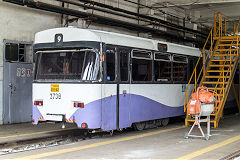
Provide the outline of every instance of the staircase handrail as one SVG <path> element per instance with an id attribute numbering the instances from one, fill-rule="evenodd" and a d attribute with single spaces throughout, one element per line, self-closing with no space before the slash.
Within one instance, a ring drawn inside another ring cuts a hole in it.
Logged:
<path id="1" fill-rule="evenodd" d="M 219 78 L 213 90 L 214 91 L 216 91 L 216 87 L 217 88 L 219 84 L 220 78 Z M 223 79 L 223 81 L 224 83 L 227 79 L 227 75 L 228 77 L 230 72 L 227 72 L 227 73 Z M 221 90 L 219 94 L 225 94 L 225 90 Z M 219 107 L 215 108 L 214 107 L 214 112 L 218 112 L 219 111 L 218 108 Z M 224 72 L 221 72 L 220 75 L 221 76 L 225 74 Z M 231 54 L 230 50 L 226 53 L 229 54 L 230 52 L 230 56 L 231 58 Z M 226 71 L 231 71 L 231 66 L 230 66 L 228 70 Z M 231 42 L 231 46 L 233 44 L 234 40 Z M 223 65 L 224 68 L 224 64 L 225 65 L 227 61 L 225 61 Z M 234 55 L 235 53 L 237 51 L 234 51 Z M 223 82 L 223 86 L 224 88 L 224 84 Z M 231 63 L 229 64 L 231 65 Z"/>
<path id="2" fill-rule="evenodd" d="M 214 106 L 214 113 L 210 115 L 216 118 L 210 122 L 214 122 L 214 127 L 217 127 L 219 121 L 222 116 L 222 113 L 225 102 L 230 89 L 230 87 L 233 82 L 234 74 L 237 68 L 238 63 L 240 58 L 239 53 L 239 36 L 240 38 L 239 32 L 240 18 L 237 25 L 234 22 L 234 29 L 227 35 L 227 24 L 225 19 L 220 12 L 214 15 L 214 23 L 207 38 L 200 55 L 195 66 L 185 90 L 184 95 L 184 112 L 186 112 L 187 106 L 191 97 L 193 92 L 196 91 L 197 87 L 203 84 L 209 84 L 213 87 L 214 86 L 210 84 L 215 84 L 215 86 L 212 90 L 218 93 L 218 87 L 220 87 L 220 93 L 221 95 L 216 102 Z M 186 115 L 186 119 L 185 124 L 188 125 L 191 121 L 192 115 Z M 215 76 L 211 76 L 210 72 L 217 72 L 217 80 L 211 80 L 211 78 L 215 78 Z M 201 57 L 203 64 L 199 72 L 200 67 L 200 63 Z M 219 71 L 215 71 L 213 67 L 219 67 Z M 219 55 L 219 61 L 214 58 Z M 219 65 L 213 61 L 219 62 Z M 207 48 L 208 44 L 211 46 Z M 225 68 L 228 67 L 228 69 Z"/>
<path id="3" fill-rule="evenodd" d="M 226 81 L 227 79 L 227 75 L 228 77 L 230 73 L 231 76 L 232 73 L 231 72 L 232 72 L 231 67 L 231 66 L 229 68 L 227 71 L 231 71 L 230 72 L 227 72 L 226 76 L 225 74 L 225 78 L 223 78 L 223 81 Z M 238 35 L 238 29 L 240 22 L 240 18 L 238 24 L 236 28 L 234 26 L 234 36 L 239 36 L 235 34 L 237 33 Z M 230 46 L 229 51 L 228 50 L 227 54 L 230 54 L 230 59 L 231 60 L 231 54 L 232 54 L 231 52 L 231 48 L 233 44 L 234 40 L 235 39 L 233 39 Z M 220 79 L 218 79 L 217 83 L 214 89 L 215 91 L 216 89 L 219 84 Z M 221 90 L 220 94 L 225 94 L 226 90 Z M 234 51 L 233 53 L 234 55 L 237 51 L 237 56 L 238 54 L 238 49 Z M 224 72 L 223 72 L 219 75 L 221 76 L 223 74 L 224 76 Z M 216 109 L 218 115 L 219 114 L 220 114 L 218 109 L 217 111 Z M 223 66 L 225 65 L 227 61 L 225 61 L 223 65 Z M 231 62 L 231 61 L 230 62 L 230 66 L 231 65 Z M 238 47 L 237 45 L 236 49 Z M 223 86 L 224 88 L 224 83 Z"/>
<path id="4" fill-rule="evenodd" d="M 197 84 L 198 82 L 200 77 L 201 77 L 203 71 L 205 74 L 205 67 L 206 69 L 205 63 L 209 57 L 209 52 L 212 55 L 214 40 L 213 38 L 215 33 L 222 32 L 222 28 L 216 26 L 217 22 L 217 18 L 216 17 L 220 17 L 219 18 L 219 24 L 221 20 L 222 21 L 221 13 L 218 13 L 218 16 L 217 16 L 217 14 L 213 15 L 216 16 L 214 19 L 214 23 L 207 38 L 200 55 L 198 59 L 192 74 L 186 87 L 184 94 L 184 113 L 186 110 L 186 106 L 188 102 L 189 98 L 194 91 L 195 89 L 195 92 L 197 88 Z M 198 75 L 197 77 L 197 68 L 201 59 L 201 56 L 203 59 L 203 65 Z M 205 50 L 208 43 L 211 36 L 211 45 L 210 49 L 207 54 L 207 56 L 205 56 Z M 193 79 L 194 76 L 194 87 L 189 96 L 189 87 Z M 240 22 L 240 18 L 237 27 L 234 27 L 234 37 L 237 33 L 238 35 L 238 30 Z M 224 17 L 224 36 L 226 33 L 226 21 Z M 215 36 L 221 38 L 222 35 L 223 37 L 222 33 L 220 34 Z M 216 88 L 217 84 L 215 87 Z M 222 26 L 222 23 L 221 24 Z M 230 54 L 231 56 L 231 53 Z M 225 66 L 225 63 L 224 64 Z"/>
<path id="5" fill-rule="evenodd" d="M 189 87 L 192 81 L 194 75 L 195 79 L 194 86 L 194 88 L 191 93 L 190 96 L 195 89 L 196 92 L 197 87 L 197 83 L 199 79 L 200 78 L 203 71 L 203 67 L 206 67 L 203 65 L 199 73 L 197 77 L 197 68 L 201 59 L 201 57 L 203 57 L 203 61 L 204 61 L 208 58 L 204 59 L 205 57 L 203 54 L 205 54 L 205 49 L 208 43 L 210 36 L 211 38 L 211 43 L 214 43 L 212 42 L 213 38 L 212 40 L 213 34 L 213 30 L 214 26 L 213 25 L 208 36 L 206 40 L 200 55 L 198 59 L 192 74 L 186 87 L 184 94 L 184 113 L 186 110 L 186 103 L 188 103 L 189 96 L 188 95 L 189 91 Z M 208 57 L 209 57 L 209 53 L 213 52 L 212 51 L 212 47 L 211 47 L 209 52 L 208 53 L 206 57 Z"/>

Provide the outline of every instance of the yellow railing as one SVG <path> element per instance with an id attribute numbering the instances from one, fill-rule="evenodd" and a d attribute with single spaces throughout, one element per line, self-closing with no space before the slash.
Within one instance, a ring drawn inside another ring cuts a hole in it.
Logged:
<path id="1" fill-rule="evenodd" d="M 222 89 L 219 94 L 223 94 L 222 95 L 223 98 L 225 94 L 225 86 L 224 86 L 227 81 L 228 76 L 230 76 L 231 78 L 232 73 L 232 69 L 231 65 L 228 69 L 229 70 L 224 70 L 224 65 L 225 65 L 227 61 L 225 61 L 223 65 L 222 73 L 221 71 L 219 77 L 223 76 L 222 77 L 222 81 L 223 82 L 221 87 Z M 230 56 L 230 61 L 229 65 L 233 64 L 232 63 L 231 61 L 232 59 L 231 54 L 232 50 L 231 52 L 231 47 L 230 47 L 229 51 L 225 54 L 229 54 Z M 220 84 L 220 81 L 221 79 L 219 78 L 215 86 L 214 91 L 216 91 L 216 87 L 217 89 Z M 237 51 L 237 56 L 238 54 L 238 50 L 235 50 L 233 54 L 235 54 Z M 233 44 L 234 40 L 231 42 L 231 45 Z M 216 107 L 214 111 L 216 112 L 219 110 L 216 110 Z M 227 73 L 225 76 L 225 72 Z M 217 105 L 218 104 L 214 105 L 217 106 Z"/>
<path id="2" fill-rule="evenodd" d="M 214 53 L 215 47 L 216 45 L 217 47 L 218 39 L 219 39 L 223 36 L 226 36 L 227 32 L 227 30 L 226 19 L 222 17 L 222 14 L 220 13 L 216 14 L 214 14 L 214 23 L 207 38 L 202 51 L 199 57 L 192 74 L 186 87 L 184 94 L 184 112 L 186 112 L 186 106 L 188 102 L 190 97 L 194 91 L 196 91 L 198 86 L 197 85 L 203 80 L 206 70 L 206 62 L 208 62 Z M 238 32 L 239 22 L 236 28 L 235 24 L 234 27 L 234 36 L 239 37 L 235 35 L 239 33 Z M 197 68 L 201 66 L 200 65 L 201 58 L 202 56 L 202 61 L 203 65 L 199 73 L 197 73 Z M 190 94 L 189 95 L 190 89 L 190 83 L 191 85 L 194 81 L 194 87 Z M 226 79 L 227 78 L 223 78 L 223 86 Z M 210 43 L 210 45 L 209 49 L 206 49 L 207 45 L 209 45 Z M 230 60 L 231 58 L 231 50 L 227 52 L 230 53 Z M 215 87 L 216 88 L 219 83 L 219 78 L 218 81 Z M 208 52 L 206 55 L 205 51 L 208 50 Z M 233 42 L 233 41 L 231 42 L 230 49 Z M 224 75 L 224 70 L 220 75 L 223 73 L 223 77 Z M 238 40 L 237 42 L 237 48 L 238 46 Z M 201 77 L 201 81 L 199 83 L 199 81 Z M 238 48 L 237 51 L 237 56 L 238 54 Z M 224 66 L 226 62 L 227 61 L 225 61 Z M 209 55 L 210 53 L 211 55 L 211 56 Z"/>
<path id="3" fill-rule="evenodd" d="M 226 24 L 226 20 L 224 17 L 223 18 L 221 13 L 216 13 L 218 14 L 214 14 L 214 22 L 213 27 L 214 31 L 213 33 L 214 37 L 221 37 L 225 35 L 226 35 L 227 31 L 226 26 L 227 28 Z"/>
<path id="4" fill-rule="evenodd" d="M 240 22 L 240 18 L 237 26 L 237 28 L 234 24 L 234 29 L 233 39 L 230 45 L 229 51 L 227 51 L 227 53 L 230 57 L 230 61 L 229 65 L 232 65 L 232 54 L 239 56 L 238 55 L 239 50 L 238 47 L 239 40 L 238 37 L 238 30 Z M 232 66 L 230 66 L 226 75 L 225 76 L 225 71 L 223 68 L 223 72 L 221 72 L 220 76 L 223 76 L 223 83 L 222 86 L 223 90 L 221 90 L 219 94 L 222 94 L 222 96 L 225 100 L 227 97 L 225 97 L 225 88 L 224 84 L 225 84 L 224 82 L 228 80 L 227 79 L 228 76 L 231 77 L 233 73 L 232 72 L 232 68 L 233 70 Z M 235 40 L 234 38 L 236 38 L 236 42 L 235 47 L 236 45 L 236 50 L 234 50 L 233 54 L 232 51 L 232 46 L 234 46 L 234 42 Z M 223 108 L 224 107 L 220 107 L 220 110 L 217 110 L 218 118 L 221 113 Z M 215 90 L 219 84 L 220 79 L 219 78 L 215 87 Z M 221 101 L 220 104 L 221 106 L 223 103 L 223 101 Z M 225 61 L 223 65 L 225 65 L 227 61 Z M 232 84 L 227 84 L 230 85 Z M 236 61 L 238 60 L 234 60 Z M 236 63 L 238 62 L 234 62 Z"/>
<path id="5" fill-rule="evenodd" d="M 223 76 L 223 83 L 227 80 L 227 76 L 231 76 L 232 72 L 232 67 L 228 67 L 230 68 L 226 71 L 231 71 L 226 73 L 228 74 L 224 76 L 224 71 L 220 73 L 219 77 L 220 76 Z M 238 35 L 238 30 L 240 22 L 240 18 L 237 26 L 237 28 L 234 23 L 234 33 L 233 35 L 235 36 L 232 38 L 237 38 L 237 41 L 236 48 L 238 47 L 238 38 L 237 33 Z M 230 47 L 226 54 L 229 54 L 230 58 L 230 63 L 228 64 L 232 64 L 232 49 L 231 51 L 233 44 L 234 46 L 233 42 L 234 44 L 234 39 L 233 39 L 230 45 Z M 218 79 L 217 83 L 214 90 L 216 89 L 219 84 L 219 80 L 221 79 Z M 233 54 L 237 54 L 238 56 L 238 50 L 237 48 L 234 52 Z M 220 93 L 221 95 L 223 91 L 223 95 L 224 94 L 224 90 L 223 89 Z M 225 61 L 223 65 L 225 65 L 227 61 Z M 226 31 L 225 32 L 226 34 Z M 228 75 L 229 74 L 231 75 Z"/>
<path id="6" fill-rule="evenodd" d="M 186 104 L 189 100 L 189 89 L 191 82 L 192 84 L 193 76 L 194 78 L 194 88 L 191 92 L 190 95 L 195 91 L 197 90 L 197 85 L 202 74 L 202 72 L 204 76 L 205 72 L 205 67 L 206 69 L 205 65 L 206 59 L 208 59 L 209 55 L 210 52 L 212 55 L 212 45 L 214 42 L 213 37 L 212 39 L 213 33 L 213 28 L 215 27 L 212 27 L 210 32 L 205 43 L 202 51 L 198 59 L 192 74 L 186 87 L 184 94 L 184 113 L 186 110 Z M 211 46 L 209 51 L 208 52 L 207 56 L 204 55 L 207 53 L 205 53 L 206 47 L 209 42 L 209 38 L 211 41 Z M 197 68 L 200 66 L 201 56 L 203 60 L 203 65 L 199 73 L 197 73 Z M 206 58 L 204 57 L 208 57 Z"/>

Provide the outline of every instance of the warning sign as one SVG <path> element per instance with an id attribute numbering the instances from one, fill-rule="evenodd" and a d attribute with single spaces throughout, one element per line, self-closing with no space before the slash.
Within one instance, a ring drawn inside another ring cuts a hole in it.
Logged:
<path id="1" fill-rule="evenodd" d="M 51 92 L 59 92 L 59 84 L 51 84 Z"/>

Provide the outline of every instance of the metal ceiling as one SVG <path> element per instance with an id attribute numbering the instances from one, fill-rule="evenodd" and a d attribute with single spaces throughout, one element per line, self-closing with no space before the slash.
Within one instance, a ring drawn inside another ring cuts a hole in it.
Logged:
<path id="1" fill-rule="evenodd" d="M 112 26 L 120 27 L 134 31 L 141 32 L 150 33 L 155 37 L 159 37 L 164 38 L 167 40 L 179 42 L 190 42 L 195 44 L 200 47 L 204 41 L 207 35 L 207 32 L 195 30 L 184 26 L 180 25 L 155 17 L 133 12 L 123 9 L 117 7 L 113 7 L 102 3 L 89 0 L 80 0 L 76 1 L 68 0 L 54 0 L 56 1 L 77 6 L 79 7 L 83 7 L 86 9 L 96 10 L 102 12 L 140 21 L 148 24 L 148 26 L 141 25 L 136 23 L 127 22 L 122 20 L 117 19 L 99 15 L 94 13 L 84 12 L 75 9 L 65 8 L 64 5 L 60 6 L 50 4 L 32 0 L 4 0 L 2 1 L 13 3 L 19 5 L 25 6 L 36 9 L 57 13 L 74 17 L 87 19 L 93 23 Z M 158 28 L 163 27 L 170 30 L 165 31 Z M 124 0 L 133 3 L 137 3 L 130 0 Z M 176 32 L 170 32 L 172 31 L 176 31 L 182 34 L 176 34 Z M 185 35 L 187 32 L 188 36 Z"/>

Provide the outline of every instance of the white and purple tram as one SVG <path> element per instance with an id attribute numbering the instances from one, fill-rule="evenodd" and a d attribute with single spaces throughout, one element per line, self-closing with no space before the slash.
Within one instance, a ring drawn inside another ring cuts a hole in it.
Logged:
<path id="1" fill-rule="evenodd" d="M 41 31 L 35 35 L 34 50 L 36 56 L 35 73 L 33 85 L 33 124 L 37 124 L 41 121 L 47 121 L 76 123 L 78 127 L 93 130 L 98 129 L 104 131 L 108 131 L 130 127 L 133 125 L 138 130 L 145 129 L 148 123 L 153 123 L 167 125 L 169 117 L 180 116 L 184 114 L 183 108 L 185 87 L 191 74 L 197 59 L 200 54 L 199 49 L 171 43 L 121 34 L 95 30 L 83 29 L 70 27 L 66 28 L 58 28 Z"/>

